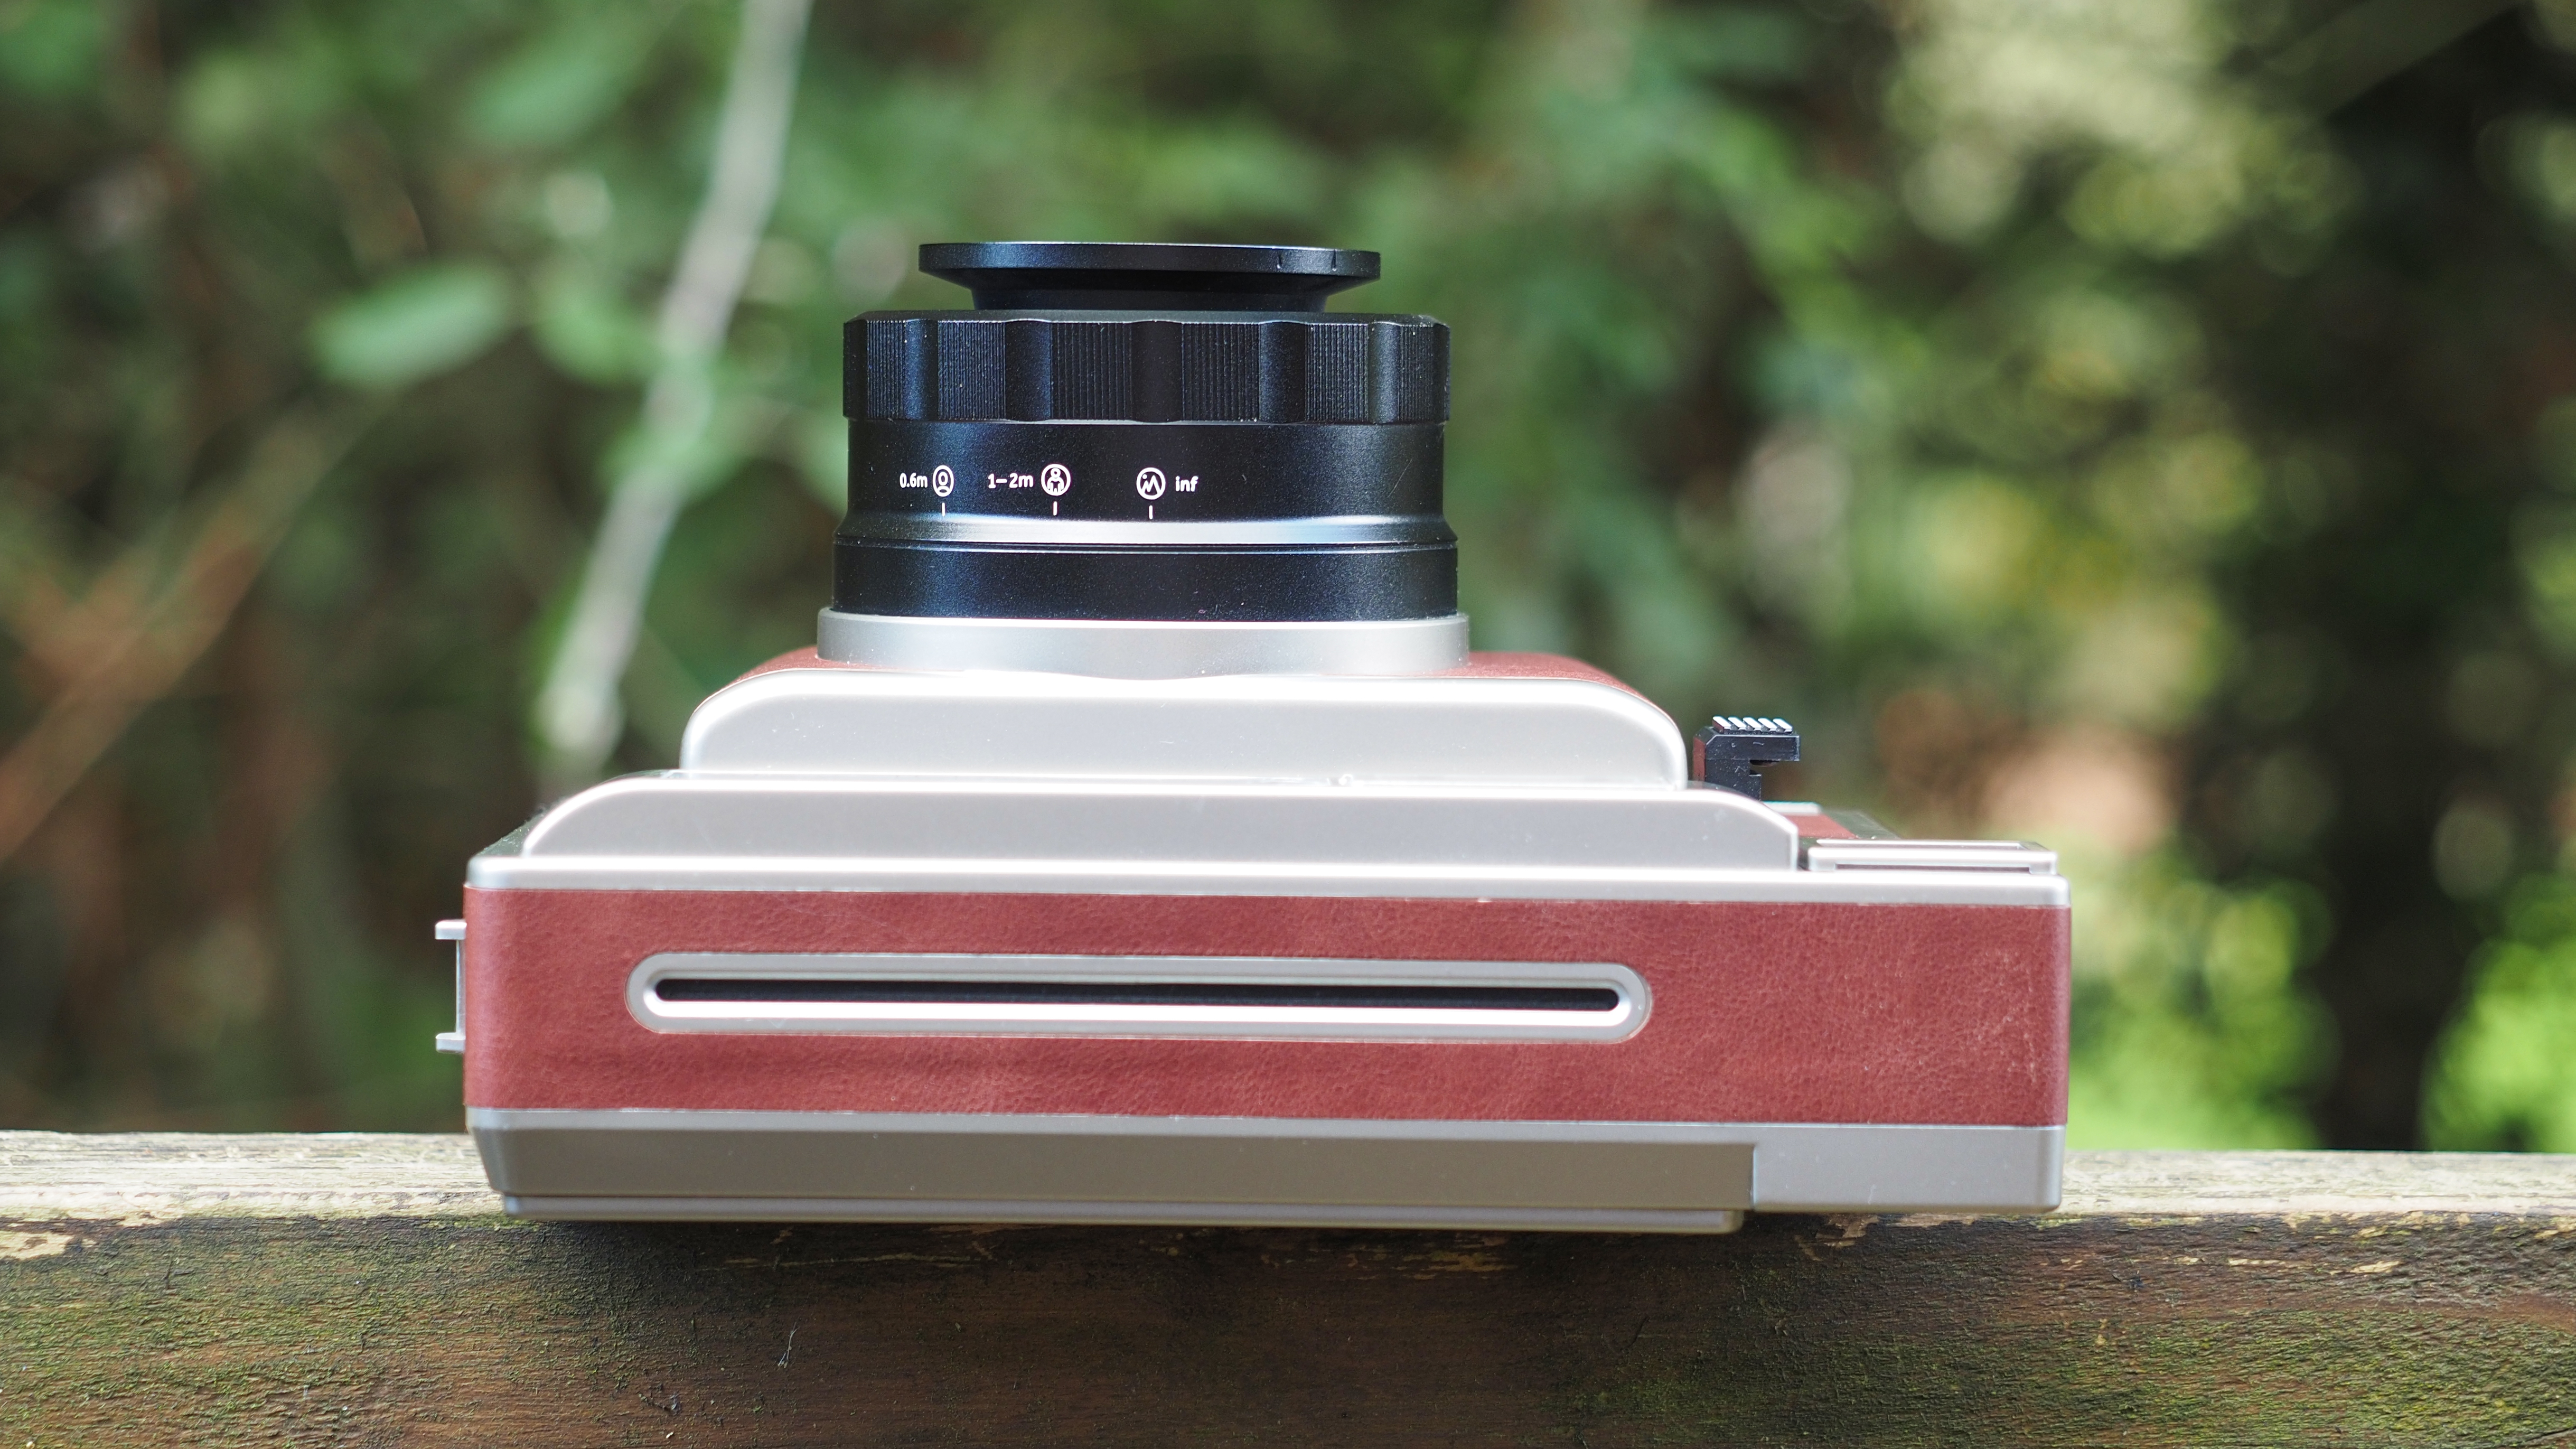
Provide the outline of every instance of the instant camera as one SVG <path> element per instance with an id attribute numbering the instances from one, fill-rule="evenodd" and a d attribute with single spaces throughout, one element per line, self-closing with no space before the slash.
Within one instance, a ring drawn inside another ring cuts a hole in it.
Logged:
<path id="1" fill-rule="evenodd" d="M 1750 1211 L 2041 1211 L 2058 1201 L 2067 1067 L 2069 892 L 2050 852 L 2016 843 L 1897 839 L 1861 815 L 1761 799 L 1760 767 L 1797 757 L 1796 734 L 1771 717 L 1722 717 L 1691 734 L 1618 679 L 1566 657 L 1470 652 L 1442 495 L 1450 334 L 1433 318 L 1326 311 L 1327 295 L 1377 277 L 1375 253 L 1294 247 L 1007 243 L 924 246 L 922 270 L 971 290 L 972 310 L 869 313 L 845 325 L 850 498 L 816 646 L 760 665 L 695 710 L 675 768 L 617 778 L 565 798 L 471 861 L 460 922 L 458 1030 L 469 1124 L 508 1211 L 525 1217 L 1295 1225 L 1724 1232 Z"/>

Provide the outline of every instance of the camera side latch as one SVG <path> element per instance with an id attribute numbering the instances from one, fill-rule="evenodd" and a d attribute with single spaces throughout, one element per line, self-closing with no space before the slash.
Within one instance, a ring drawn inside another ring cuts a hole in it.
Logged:
<path id="1" fill-rule="evenodd" d="M 468 923 L 461 919 L 449 919 L 436 922 L 434 933 L 436 940 L 456 943 L 455 980 L 455 1026 L 452 1031 L 440 1032 L 435 1035 L 435 1048 L 438 1052 L 462 1055 L 465 1049 L 464 948 Z"/>
<path id="2" fill-rule="evenodd" d="M 1778 718 L 1718 716 L 1696 734 L 1692 760 L 1694 779 L 1713 787 L 1728 790 L 1759 800 L 1764 797 L 1760 766 L 1792 762 L 1800 760 L 1800 738 L 1792 725 Z"/>

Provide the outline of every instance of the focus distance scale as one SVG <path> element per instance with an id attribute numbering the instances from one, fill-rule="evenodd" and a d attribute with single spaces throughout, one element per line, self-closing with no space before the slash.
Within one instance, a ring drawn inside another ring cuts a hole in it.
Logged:
<path id="1" fill-rule="evenodd" d="M 1042 626 L 1049 650 L 1118 654 L 1143 674 L 1256 669 L 1370 673 L 1441 667 L 1464 657 L 1465 625 L 1456 608 L 1456 541 L 1442 514 L 1442 439 L 1448 404 L 1448 329 L 1427 316 L 1326 313 L 1327 296 L 1378 275 L 1376 253 L 1338 249 L 1164 244 L 983 243 L 925 245 L 922 269 L 970 289 L 974 310 L 866 313 L 845 328 L 845 409 L 850 419 L 850 510 L 837 535 L 834 603 L 822 622 L 825 657 L 902 664 L 934 637 L 942 658 L 992 645 L 996 665 L 1020 658 L 1007 641 Z"/>

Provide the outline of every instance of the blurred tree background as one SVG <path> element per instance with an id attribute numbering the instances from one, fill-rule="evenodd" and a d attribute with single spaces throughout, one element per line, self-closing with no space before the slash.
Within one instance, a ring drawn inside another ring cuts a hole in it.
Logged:
<path id="1" fill-rule="evenodd" d="M 1458 336 L 1449 498 L 1479 647 L 1570 651 L 1620 671 L 1684 719 L 1718 709 L 1793 716 L 1810 732 L 1801 792 L 1872 806 L 1911 833 L 2012 832 L 2060 846 L 2079 890 L 2074 1140 L 2083 1145 L 2576 1146 L 2576 289 L 2576 4 L 2448 0 L 1806 0 L 1802 3 L 876 0 L 803 9 L 792 0 L 462 0 L 446 5 L 0 0 L 0 1122 L 79 1127 L 453 1127 L 457 1071 L 426 1048 L 448 1012 L 447 960 L 427 926 L 456 909 L 463 860 L 585 769 L 666 765 L 693 702 L 752 662 L 811 640 L 842 483 L 838 322 L 866 307 L 963 305 L 910 267 L 922 240 L 1033 237 L 1307 241 L 1381 249 L 1387 277 L 1348 305 L 1440 314 Z M 793 95 L 774 207 L 707 271 L 739 305 L 676 324 L 667 297 L 716 161 L 736 49 L 763 14 Z M 548 715 L 578 598 L 623 493 L 674 519 L 604 710 Z"/>

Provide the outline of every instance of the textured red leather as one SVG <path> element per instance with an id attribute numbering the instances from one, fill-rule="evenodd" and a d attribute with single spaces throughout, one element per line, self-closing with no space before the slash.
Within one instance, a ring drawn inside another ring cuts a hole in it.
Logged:
<path id="1" fill-rule="evenodd" d="M 1576 659 L 1544 653 L 1501 652 L 1473 652 L 1465 665 L 1436 676 L 1446 678 L 1497 678 L 1564 679 L 1605 685 L 1644 698 L 1640 692 L 1608 672 Z"/>
<path id="2" fill-rule="evenodd" d="M 856 662 L 823 660 L 813 645 L 801 649 L 787 652 L 754 666 L 736 678 L 736 683 L 772 672 L 795 669 L 872 669 L 876 666 Z"/>
<path id="3" fill-rule="evenodd" d="M 716 891 L 468 890 L 466 1101 L 476 1107 L 832 1110 L 1502 1120 L 1732 1121 L 2050 1125 L 2065 1121 L 2069 922 L 2065 909 L 1891 905 Z M 959 1036 L 686 1034 L 649 1031 L 626 1009 L 626 978 L 643 957 L 661 951 L 941 951 L 1619 962 L 1639 972 L 1653 993 L 1649 1020 L 1619 1043 L 1350 1042 Z"/>

